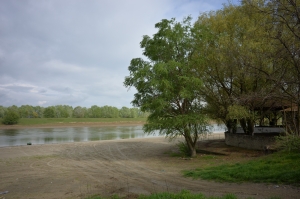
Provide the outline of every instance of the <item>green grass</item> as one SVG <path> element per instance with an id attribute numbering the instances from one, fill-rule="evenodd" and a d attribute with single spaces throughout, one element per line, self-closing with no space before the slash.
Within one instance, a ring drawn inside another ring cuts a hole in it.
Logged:
<path id="1" fill-rule="evenodd" d="M 238 199 L 238 197 L 233 194 L 227 194 L 223 196 L 219 197 L 214 197 L 212 196 L 208 197 L 200 193 L 196 194 L 190 193 L 189 191 L 183 190 L 181 192 L 176 194 L 174 193 L 155 193 L 148 196 L 144 195 L 140 195 L 133 198 L 142 199 Z M 98 196 L 92 196 L 85 199 L 108 199 L 106 198 Z M 122 199 L 122 197 L 117 197 L 119 196 L 115 195 L 109 198 L 110 199 Z M 275 199 L 274 196 L 273 198 L 269 198 L 271 199 Z M 123 198 L 127 198 L 129 197 L 125 197 Z M 280 199 L 278 198 L 276 197 L 276 199 Z M 255 198 L 250 198 L 253 199 Z"/>
<path id="2" fill-rule="evenodd" d="M 231 194 L 227 194 L 221 197 L 207 197 L 204 195 L 200 193 L 201 194 L 193 194 L 188 191 L 187 191 L 184 190 L 177 194 L 173 193 L 160 193 L 152 194 L 148 196 L 142 195 L 137 198 L 142 199 L 237 199 L 237 197 L 235 195 Z"/>
<path id="3" fill-rule="evenodd" d="M 146 122 L 146 118 L 21 118 L 18 123 L 18 125 L 24 125 L 28 126 L 33 125 L 49 125 L 54 124 L 52 125 L 59 124 L 78 123 L 101 123 L 105 122 L 105 123 L 109 122 L 113 123 L 114 122 L 121 122 L 119 123 L 126 122 L 124 123 L 133 122 Z M 0 119 L 0 125 L 4 125 L 2 123 L 2 119 Z"/>
<path id="4" fill-rule="evenodd" d="M 300 186 L 300 153 L 289 153 L 279 152 L 271 155 L 260 157 L 259 159 L 250 161 L 245 163 L 228 164 L 205 168 L 188 171 L 184 171 L 184 176 L 189 177 L 196 178 L 200 178 L 206 180 L 212 180 L 228 182 L 244 182 L 267 183 L 292 184 L 293 185 Z"/>
<path id="5" fill-rule="evenodd" d="M 140 195 L 134 198 L 143 199 L 237 199 L 237 197 L 236 196 L 232 194 L 228 194 L 222 197 L 207 197 L 204 195 L 200 193 L 201 194 L 193 194 L 188 191 L 184 190 L 179 193 L 175 194 L 176 193 L 164 193 L 166 192 L 161 193 L 157 193 L 146 196 L 147 195 Z M 86 198 L 87 199 L 104 199 L 103 197 L 97 196 L 93 196 Z M 123 197 L 119 197 L 115 195 L 109 198 L 112 199 L 120 199 Z"/>

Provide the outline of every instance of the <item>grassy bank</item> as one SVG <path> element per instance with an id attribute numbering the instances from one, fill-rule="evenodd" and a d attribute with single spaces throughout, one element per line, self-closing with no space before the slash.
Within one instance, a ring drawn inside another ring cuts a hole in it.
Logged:
<path id="1" fill-rule="evenodd" d="M 21 118 L 18 123 L 18 125 L 32 126 L 37 125 L 54 125 L 61 124 L 80 123 L 128 123 L 133 122 L 131 123 L 138 122 L 146 122 L 146 118 Z M 2 119 L 0 119 L 0 125 L 4 125 L 2 123 Z"/>
<path id="2" fill-rule="evenodd" d="M 289 153 L 279 152 L 267 156 L 263 156 L 258 159 L 243 163 L 228 164 L 205 168 L 192 170 L 183 172 L 186 177 L 199 178 L 206 180 L 212 180 L 228 182 L 244 182 L 267 183 L 292 184 L 293 185 L 300 186 L 300 153 Z"/>

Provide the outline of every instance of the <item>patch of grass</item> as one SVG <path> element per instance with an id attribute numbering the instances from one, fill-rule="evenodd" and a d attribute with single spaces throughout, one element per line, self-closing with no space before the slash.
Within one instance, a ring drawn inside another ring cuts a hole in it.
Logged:
<path id="1" fill-rule="evenodd" d="M 78 123 L 103 123 L 118 122 L 122 123 L 135 122 L 146 122 L 146 118 L 21 118 L 18 123 L 20 125 L 29 125 L 27 126 L 34 125 L 44 125 L 59 124 Z"/>
<path id="2" fill-rule="evenodd" d="M 189 171 L 184 171 L 184 176 L 188 177 L 205 179 L 206 180 L 211 180 L 231 182 L 244 182 L 267 183 L 292 184 L 299 186 L 300 184 L 300 153 L 291 153 L 277 152 L 279 153 L 272 154 L 268 156 L 263 156 L 256 160 L 252 160 L 244 163 L 228 164 L 211 167 Z"/>
<path id="3" fill-rule="evenodd" d="M 160 193 L 156 193 L 149 195 L 140 195 L 133 198 L 142 199 L 238 199 L 238 197 L 233 194 L 230 193 L 220 197 L 214 197 L 212 196 L 208 197 L 201 193 L 196 194 L 190 193 L 190 192 L 186 190 L 183 190 L 179 193 L 165 193 L 167 192 Z M 87 199 L 108 199 L 96 195 L 86 198 Z M 115 195 L 109 198 L 110 199 L 122 199 L 122 197 L 119 197 Z M 279 198 L 269 198 L 272 199 L 281 199 Z M 125 196 L 124 199 L 129 197 Z"/>
<path id="4" fill-rule="evenodd" d="M 226 194 L 225 196 L 219 197 L 207 197 L 204 195 L 200 193 L 198 194 L 193 194 L 188 191 L 184 190 L 177 194 L 173 193 L 160 193 L 152 194 L 148 196 L 142 195 L 138 198 L 141 199 L 237 199 L 237 197 L 235 195 L 231 194 Z"/>
<path id="5" fill-rule="evenodd" d="M 93 195 L 95 196 L 91 196 L 84 199 L 121 199 L 118 195 L 114 195 L 108 198 L 105 198 L 98 195 Z"/>

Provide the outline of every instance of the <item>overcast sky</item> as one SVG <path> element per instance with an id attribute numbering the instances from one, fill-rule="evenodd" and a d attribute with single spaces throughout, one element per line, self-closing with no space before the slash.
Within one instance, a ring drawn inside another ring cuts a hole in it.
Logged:
<path id="1" fill-rule="evenodd" d="M 0 105 L 7 107 L 13 105 L 19 106 L 24 105 L 40 106 L 65 105 L 88 107 L 94 105 L 103 106 L 108 105 L 120 108 L 123 106 L 132 107 L 130 103 L 136 90 L 132 88 L 129 90 L 123 86 L 124 77 L 129 75 L 127 68 L 132 58 L 142 57 L 142 50 L 139 45 L 143 35 L 152 36 L 156 31 L 154 24 L 164 19 L 175 18 L 179 21 L 189 15 L 195 19 L 203 12 L 220 9 L 227 0 L 102 0 L 0 0 Z"/>

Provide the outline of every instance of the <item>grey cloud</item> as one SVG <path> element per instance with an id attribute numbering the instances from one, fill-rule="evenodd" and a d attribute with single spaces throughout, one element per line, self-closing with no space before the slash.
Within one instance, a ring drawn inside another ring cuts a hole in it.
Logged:
<path id="1" fill-rule="evenodd" d="M 123 86 L 124 77 L 128 74 L 127 68 L 132 58 L 141 57 L 143 52 L 138 45 L 144 35 L 153 35 L 156 31 L 153 25 L 164 18 L 176 17 L 178 21 L 190 14 L 195 18 L 201 12 L 220 7 L 222 2 L 227 2 L 227 0 L 210 1 L 206 0 L 163 0 L 144 1 L 136 0 L 125 1 L 103 0 L 91 0 L 87 1 L 77 0 L 53 0 L 49 1 L 31 0 L 10 0 L 8 1 L 0 1 L 0 95 L 0 105 L 18 105 L 27 104 L 48 106 L 49 105 L 62 104 L 86 106 L 94 105 L 131 106 L 129 102 L 133 99 L 134 89 L 128 91 Z"/>
<path id="2" fill-rule="evenodd" d="M 26 93 L 31 91 L 34 87 L 30 86 L 14 85 L 0 85 L 0 88 L 9 92 L 11 91 L 12 92 L 24 92 Z"/>
<path id="3" fill-rule="evenodd" d="M 58 86 L 53 86 L 48 88 L 52 89 L 51 90 L 59 92 L 66 94 L 68 93 L 69 94 L 73 92 L 73 89 L 69 88 L 70 87 Z"/>

